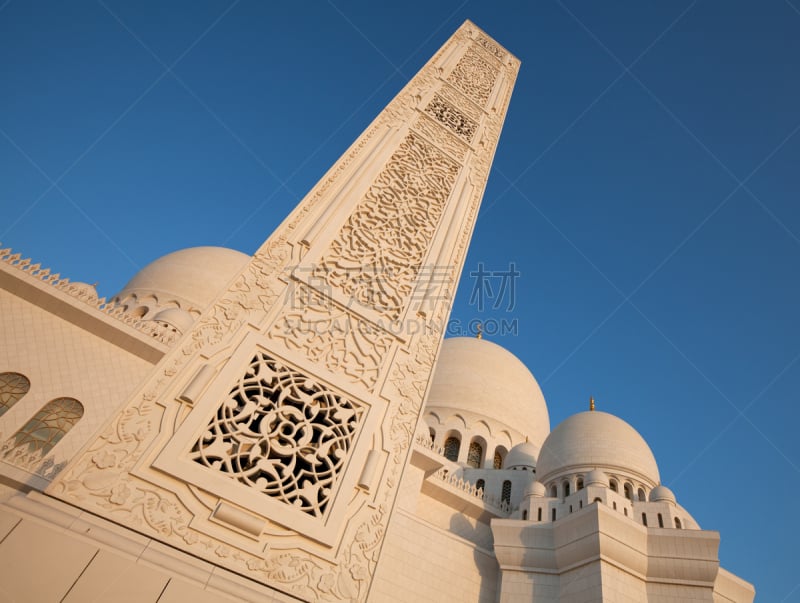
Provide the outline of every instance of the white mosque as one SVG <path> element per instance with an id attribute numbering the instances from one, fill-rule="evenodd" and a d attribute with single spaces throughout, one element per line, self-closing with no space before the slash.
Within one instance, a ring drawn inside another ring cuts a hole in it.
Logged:
<path id="1" fill-rule="evenodd" d="M 532 373 L 515 355 L 485 338 L 442 338 L 441 320 L 446 320 L 519 62 L 469 21 L 462 26 L 253 256 L 225 248 L 197 247 L 173 252 L 142 268 L 112 300 L 99 299 L 93 286 L 72 282 L 7 248 L 0 254 L 0 601 L 31 602 L 414 601 L 492 602 L 752 602 L 754 587 L 719 566 L 719 532 L 701 528 L 660 479 L 656 458 L 633 426 L 590 405 L 551 430 L 547 404 Z M 453 282 L 424 282 L 422 265 L 452 266 Z M 418 333 L 389 332 L 384 321 L 414 318 L 426 327 Z M 376 280 L 376 266 L 393 265 Z"/>

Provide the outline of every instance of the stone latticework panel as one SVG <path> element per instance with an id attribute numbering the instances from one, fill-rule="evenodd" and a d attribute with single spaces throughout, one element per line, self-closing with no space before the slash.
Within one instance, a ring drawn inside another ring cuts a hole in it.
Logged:
<path id="1" fill-rule="evenodd" d="M 472 142 L 477 127 L 477 123 L 468 117 L 461 111 L 445 100 L 440 95 L 436 95 L 426 107 L 425 111 L 453 133 L 468 143 Z"/>
<path id="2" fill-rule="evenodd" d="M 23 375 L 13 372 L 4 372 L 0 374 L 0 417 L 26 395 L 30 388 L 30 381 Z"/>
<path id="3" fill-rule="evenodd" d="M 212 470 L 221 472 L 249 487 L 315 517 L 323 516 L 327 509 L 336 479 L 342 468 L 365 414 L 364 406 L 334 392 L 309 377 L 262 353 L 257 353 L 195 443 L 189 456 L 195 462 Z"/>

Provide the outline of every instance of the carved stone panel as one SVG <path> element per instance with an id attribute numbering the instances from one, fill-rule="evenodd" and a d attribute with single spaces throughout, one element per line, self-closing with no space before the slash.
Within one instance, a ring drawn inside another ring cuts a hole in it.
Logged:
<path id="1" fill-rule="evenodd" d="M 393 335 L 344 308 L 304 284 L 293 282 L 287 292 L 287 304 L 267 333 L 270 338 L 282 342 L 287 349 L 301 351 L 311 360 L 323 366 L 332 372 L 341 374 L 349 381 L 372 391 L 378 379 L 381 368 L 396 339 Z"/>
<path id="2" fill-rule="evenodd" d="M 425 108 L 425 112 L 430 115 L 442 125 L 467 142 L 471 142 L 477 128 L 478 124 L 467 116 L 452 104 L 444 100 L 438 93 Z"/>
<path id="3" fill-rule="evenodd" d="M 497 81 L 498 69 L 485 60 L 474 50 L 470 48 L 459 61 L 447 79 L 449 83 L 469 97 L 481 106 L 485 106 Z"/>
<path id="4" fill-rule="evenodd" d="M 205 430 L 197 439 L 188 457 L 203 467 L 226 474 L 236 481 L 315 517 L 323 516 L 328 506 L 333 488 L 365 415 L 365 406 L 332 391 L 319 382 L 289 367 L 285 363 L 259 351 L 255 355 L 210 420 Z"/>
<path id="5" fill-rule="evenodd" d="M 396 320 L 403 310 L 457 177 L 461 165 L 415 134 L 410 132 L 386 164 L 313 270 L 314 281 L 343 293 L 346 298 L 375 311 L 389 320 Z"/>
<path id="6" fill-rule="evenodd" d="M 375 426 L 384 403 L 376 398 L 366 400 L 347 394 L 327 381 L 268 350 L 268 340 L 254 333 L 244 339 L 219 376 L 156 457 L 153 466 L 163 472 L 198 487 L 222 500 L 257 513 L 264 513 L 273 521 L 326 544 L 337 533 L 351 495 L 336 497 L 337 491 L 353 489 L 359 466 L 364 461 L 371 437 L 369 426 Z M 357 470 L 344 475 L 346 467 L 353 463 Z M 141 476 L 151 475 L 146 467 L 141 467 Z"/>
<path id="7" fill-rule="evenodd" d="M 420 114 L 413 126 L 414 130 L 418 132 L 452 157 L 459 161 L 463 161 L 469 149 L 468 145 L 457 137 L 449 132 L 447 126 L 443 127 L 442 124 L 424 114 Z"/>
<path id="8" fill-rule="evenodd" d="M 476 42 L 483 48 L 491 54 L 497 59 L 501 60 L 506 57 L 506 53 L 498 47 L 495 43 L 490 40 L 484 35 L 478 34 L 476 37 Z"/>

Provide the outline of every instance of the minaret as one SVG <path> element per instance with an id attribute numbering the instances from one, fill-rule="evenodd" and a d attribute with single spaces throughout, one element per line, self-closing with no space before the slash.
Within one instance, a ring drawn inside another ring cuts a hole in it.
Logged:
<path id="1" fill-rule="evenodd" d="M 46 492 L 52 496 L 302 600 L 365 601 L 443 334 L 520 62 L 471 23 L 467 21 L 388 105 L 253 256 L 251 260 L 158 365 L 99 436 L 73 460 Z"/>

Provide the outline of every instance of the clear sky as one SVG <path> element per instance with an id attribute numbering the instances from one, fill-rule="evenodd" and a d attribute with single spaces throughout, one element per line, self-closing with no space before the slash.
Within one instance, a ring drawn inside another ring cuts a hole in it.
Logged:
<path id="1" fill-rule="evenodd" d="M 521 358 L 536 376 L 548 401 L 553 425 L 587 406 L 588 398 L 631 423 L 652 446 L 664 481 L 703 527 L 722 532 L 720 558 L 726 568 L 756 584 L 759 601 L 800 601 L 797 543 L 800 538 L 800 448 L 797 435 L 800 382 L 800 206 L 800 1 L 650 2 L 344 2 L 46 2 L 0 1 L 0 241 L 73 280 L 97 283 L 101 295 L 113 296 L 138 269 L 164 253 L 188 246 L 222 244 L 251 254 L 380 110 L 462 22 L 471 19 L 521 59 L 522 65 L 459 292 L 454 319 L 516 324 L 517 335 L 486 334 Z M 472 292 L 480 264 L 495 275 L 518 269 L 513 300 L 496 295 L 480 307 Z"/>

